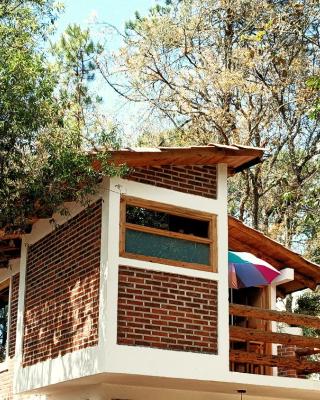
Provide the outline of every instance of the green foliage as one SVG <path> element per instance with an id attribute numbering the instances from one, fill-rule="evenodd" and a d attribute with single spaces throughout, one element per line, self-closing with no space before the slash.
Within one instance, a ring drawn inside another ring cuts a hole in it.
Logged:
<path id="1" fill-rule="evenodd" d="M 306 292 L 301 295 L 297 298 L 296 306 L 294 311 L 295 313 L 304 314 L 315 316 L 320 316 L 320 292 Z M 320 336 L 320 329 L 308 328 L 303 329 L 305 335 L 310 336 L 316 336 L 314 337 Z"/>
<path id="2" fill-rule="evenodd" d="M 0 195 L 0 227 L 8 230 L 25 229 L 28 223 L 28 218 L 36 216 L 45 217 L 51 216 L 52 212 L 61 210 L 61 202 L 75 200 L 85 203 L 105 174 L 110 175 L 119 174 L 123 169 L 110 165 L 108 151 L 119 145 L 117 127 L 107 122 L 96 106 L 102 101 L 90 88 L 96 73 L 95 57 L 102 51 L 101 46 L 92 41 L 88 30 L 81 30 L 79 26 L 69 26 L 59 43 L 53 46 L 53 54 L 49 59 L 44 49 L 58 11 L 52 1 L 38 0 L 21 1 L 7 0 L 0 4 Z M 104 147 L 96 157 L 100 163 L 101 168 L 97 170 L 93 167 L 92 158 L 86 151 L 99 146 Z"/>
<path id="3" fill-rule="evenodd" d="M 52 46 L 52 50 L 55 61 L 55 67 L 57 75 L 60 79 L 57 83 L 59 94 L 60 110 L 60 114 L 64 129 L 73 140 L 73 144 L 78 147 L 95 147 L 96 145 L 105 146 L 109 148 L 117 145 L 117 137 L 116 126 L 110 124 L 106 124 L 107 119 L 100 112 L 99 107 L 102 102 L 102 98 L 91 88 L 94 83 L 97 71 L 98 71 L 96 60 L 103 50 L 102 46 L 98 43 L 94 43 L 91 37 L 88 29 L 83 30 L 77 25 L 68 26 L 58 43 Z"/>
<path id="4" fill-rule="evenodd" d="M 320 114 L 320 77 L 318 76 L 312 76 L 307 79 L 306 83 L 307 87 L 311 89 L 313 91 L 312 92 L 316 93 L 316 99 L 315 99 L 311 109 L 310 114 L 313 119 L 318 119 Z"/>
<path id="5" fill-rule="evenodd" d="M 48 17 L 54 12 L 50 2 L 31 1 L 26 5 L 19 5 L 19 1 L 6 1 L 0 5 L 0 99 L 0 171 L 1 175 L 0 186 L 0 200 L 1 204 L 0 221 L 0 226 L 5 224 L 8 216 L 14 212 L 9 209 L 18 197 L 23 183 L 28 180 L 28 170 L 26 163 L 25 155 L 31 156 L 35 151 L 35 141 L 39 132 L 50 122 L 54 111 L 52 93 L 53 95 L 53 76 L 51 71 L 44 63 L 43 55 L 37 51 L 38 42 L 45 33 L 45 28 L 49 25 Z M 41 15 L 42 24 L 37 23 Z"/>

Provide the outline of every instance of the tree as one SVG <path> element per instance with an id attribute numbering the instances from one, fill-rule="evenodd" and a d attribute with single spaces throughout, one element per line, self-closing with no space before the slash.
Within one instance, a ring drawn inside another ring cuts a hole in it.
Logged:
<path id="1" fill-rule="evenodd" d="M 59 91 L 59 100 L 61 104 L 62 117 L 65 123 L 64 129 L 72 134 L 75 141 L 80 148 L 83 145 L 93 147 L 103 142 L 104 146 L 109 141 L 109 146 L 115 146 L 116 142 L 115 134 L 117 129 L 115 125 L 104 123 L 109 120 L 104 115 L 101 119 L 101 111 L 98 107 L 103 103 L 103 98 L 95 93 L 91 86 L 95 79 L 97 73 L 99 73 L 96 60 L 103 50 L 102 46 L 92 40 L 89 29 L 82 30 L 79 25 L 74 24 L 67 27 L 59 42 L 53 45 L 53 54 L 58 77 L 60 78 L 57 84 Z"/>
<path id="2" fill-rule="evenodd" d="M 294 312 L 300 314 L 305 314 L 315 316 L 320 316 L 320 291 L 310 292 L 309 291 L 302 294 L 297 298 L 296 305 Z M 320 336 L 320 329 L 306 328 L 305 326 L 304 330 L 304 334 L 308 336 Z"/>
<path id="3" fill-rule="evenodd" d="M 13 199 L 17 198 L 21 189 L 22 181 L 27 180 L 28 170 L 25 163 L 26 155 L 34 153 L 34 145 L 37 133 L 41 131 L 52 118 L 52 98 L 53 88 L 51 71 L 46 69 L 42 54 L 36 50 L 38 41 L 45 33 L 44 27 L 49 25 L 54 12 L 51 2 L 30 1 L 23 5 L 20 1 L 7 1 L 1 2 L 0 9 L 0 114 L 0 200 L 1 204 L 0 225 L 3 225 L 6 219 L 12 220 L 13 210 L 9 210 Z"/>
<path id="4" fill-rule="evenodd" d="M 314 91 L 316 95 L 316 98 L 313 104 L 311 104 L 311 108 L 310 113 L 311 117 L 315 119 L 319 119 L 320 113 L 320 76 L 311 76 L 307 81 L 307 85 L 310 89 Z"/>
<path id="5" fill-rule="evenodd" d="M 318 68 L 320 36 L 319 16 L 320 6 L 318 2 L 299 1 L 221 0 L 172 0 L 151 9 L 148 16 L 142 18 L 138 13 L 134 20 L 127 24 L 123 46 L 114 60 L 106 60 L 103 71 L 108 83 L 119 93 L 131 101 L 145 103 L 152 114 L 171 121 L 172 129 L 167 136 L 167 142 L 201 144 L 217 141 L 225 144 L 236 143 L 268 148 L 268 154 L 264 163 L 243 173 L 232 181 L 230 186 L 231 212 L 289 245 L 300 238 L 296 235 L 297 227 L 306 217 L 305 200 L 312 182 L 315 197 L 319 187 L 319 164 L 316 157 L 319 153 L 320 130 L 317 120 L 310 117 L 310 106 L 316 99 L 316 93 L 307 84 L 308 79 L 315 74 Z"/>
<path id="6" fill-rule="evenodd" d="M 94 44 L 88 31 L 83 31 L 77 26 L 69 27 L 60 42 L 56 45 L 51 59 L 46 56 L 48 45 L 47 41 L 52 24 L 57 15 L 52 2 L 43 0 L 32 0 L 24 2 L 13 0 L 8 0 L 0 5 L 0 131 L 0 229 L 11 230 L 26 230 L 30 217 L 48 217 L 55 211 L 60 210 L 64 201 L 76 200 L 86 203 L 89 195 L 95 192 L 97 183 L 101 180 L 103 175 L 120 173 L 121 169 L 108 165 L 109 156 L 107 150 L 116 145 L 117 133 L 115 127 L 109 127 L 102 123 L 102 118 L 95 106 L 96 96 L 90 92 L 89 84 L 94 78 L 95 67 L 93 59 L 100 50 L 99 45 Z M 102 164 L 102 170 L 98 171 L 93 168 L 92 161 L 87 152 L 91 147 L 103 145 L 104 149 L 97 156 Z"/>

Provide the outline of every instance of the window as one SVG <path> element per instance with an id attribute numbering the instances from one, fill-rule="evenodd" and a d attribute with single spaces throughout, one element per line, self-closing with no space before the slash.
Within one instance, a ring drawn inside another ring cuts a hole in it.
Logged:
<path id="1" fill-rule="evenodd" d="M 0 284 L 0 363 L 5 361 L 7 353 L 7 346 L 8 320 L 9 298 L 9 282 L 7 281 Z"/>
<path id="2" fill-rule="evenodd" d="M 121 200 L 121 228 L 120 255 L 127 257 L 185 267 L 215 272 L 217 263 L 216 256 L 216 216 L 212 214 L 197 212 L 191 210 L 124 196 Z"/>

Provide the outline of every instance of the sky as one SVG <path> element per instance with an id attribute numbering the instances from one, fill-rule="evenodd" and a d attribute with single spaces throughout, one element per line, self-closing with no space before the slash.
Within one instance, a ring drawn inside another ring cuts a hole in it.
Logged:
<path id="1" fill-rule="evenodd" d="M 68 25 L 74 23 L 78 24 L 83 28 L 91 28 L 94 37 L 98 36 L 100 40 L 99 32 L 103 31 L 106 27 L 105 23 L 111 24 L 122 32 L 127 21 L 134 18 L 136 10 L 142 15 L 146 14 L 151 7 L 157 4 L 157 0 L 60 0 L 64 5 L 64 12 L 61 14 L 56 23 L 56 33 L 54 39 L 58 38 Z M 104 111 L 112 119 L 119 123 L 124 132 L 124 135 L 130 143 L 131 138 L 134 141 L 141 126 L 143 119 L 140 114 L 140 110 L 137 110 L 136 106 L 129 105 L 104 83 L 99 86 L 101 91 L 98 94 L 104 98 Z M 116 49 L 119 45 L 119 40 L 118 42 L 115 37 L 113 43 L 109 43 L 107 47 Z"/>
<path id="2" fill-rule="evenodd" d="M 64 12 L 59 19 L 57 26 L 58 28 L 58 32 L 62 32 L 69 23 L 77 23 L 84 27 L 88 25 L 88 20 L 95 16 L 99 22 L 107 22 L 115 26 L 121 30 L 124 26 L 126 21 L 134 16 L 135 11 L 139 11 L 139 13 L 143 14 L 147 12 L 149 8 L 156 4 L 156 0 L 64 0 L 65 11 Z"/>

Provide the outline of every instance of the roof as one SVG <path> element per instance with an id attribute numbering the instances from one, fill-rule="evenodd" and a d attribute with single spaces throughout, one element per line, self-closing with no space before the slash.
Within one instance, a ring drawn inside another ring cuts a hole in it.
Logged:
<path id="1" fill-rule="evenodd" d="M 7 234 L 0 230 L 0 269 L 2 268 L 6 268 L 7 266 L 8 261 L 11 259 L 20 257 L 21 245 L 21 239 L 22 235 L 21 233 Z"/>
<path id="2" fill-rule="evenodd" d="M 230 145 L 210 144 L 206 146 L 172 147 L 145 148 L 141 147 L 135 148 L 129 148 L 110 151 L 111 156 L 110 161 L 117 165 L 126 165 L 129 167 L 141 167 L 165 165 L 212 165 L 220 163 L 227 164 L 228 168 L 229 174 L 233 174 L 261 162 L 264 153 L 264 149 L 239 145 Z M 0 267 L 7 265 L 8 260 L 18 256 L 20 247 L 20 238 L 19 234 L 6 236 L 4 231 L 0 229 Z M 93 166 L 98 169 L 100 168 L 100 163 L 95 157 L 99 150 L 89 151 L 88 155 L 93 157 Z"/>
<path id="3" fill-rule="evenodd" d="M 266 261 L 278 269 L 289 268 L 294 268 L 295 280 L 278 286 L 279 295 L 283 296 L 290 293 L 307 288 L 314 289 L 320 284 L 320 266 L 306 259 L 299 254 L 287 248 L 278 242 L 268 237 L 261 232 L 246 225 L 236 218 L 229 216 L 228 220 L 229 242 L 229 249 L 236 251 L 244 251 L 249 252 Z"/>
<path id="4" fill-rule="evenodd" d="M 261 162 L 265 149 L 262 148 L 237 145 L 210 144 L 205 146 L 175 147 L 169 147 L 147 148 L 140 147 L 136 148 L 129 148 L 111 151 L 111 159 L 116 165 L 125 164 L 131 167 L 140 167 L 164 165 L 212 165 L 220 163 L 228 164 L 229 174 L 233 174 Z M 97 160 L 95 166 L 99 169 L 99 163 Z M 89 153 L 94 156 L 98 152 Z"/>
<path id="5" fill-rule="evenodd" d="M 111 161 L 117 165 L 125 164 L 131 167 L 140 167 L 166 165 L 212 165 L 220 163 L 227 164 L 230 175 L 261 162 L 265 149 L 238 145 L 230 145 L 210 144 L 205 146 L 144 148 L 130 148 L 111 151 Z M 248 251 L 269 262 L 278 269 L 289 267 L 295 269 L 295 280 L 278 286 L 279 294 L 283 295 L 306 288 L 314 289 L 320 282 L 320 267 L 279 243 L 269 238 L 262 233 L 247 226 L 235 218 L 229 216 L 229 245 L 232 250 L 239 251 Z M 7 263 L 8 259 L 19 256 L 21 235 L 19 233 L 7 235 L 0 231 L 0 268 Z M 99 163 L 93 156 L 98 152 L 89 152 L 93 157 L 96 168 L 99 168 Z"/>

